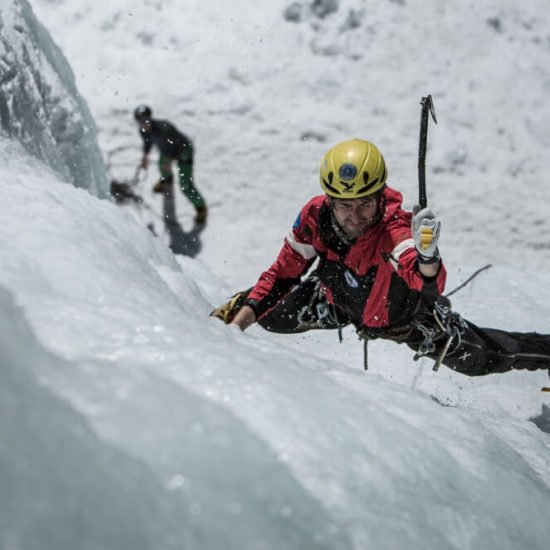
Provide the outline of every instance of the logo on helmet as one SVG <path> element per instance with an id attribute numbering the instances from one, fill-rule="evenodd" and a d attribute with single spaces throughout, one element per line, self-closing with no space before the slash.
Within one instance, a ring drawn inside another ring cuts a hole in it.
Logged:
<path id="1" fill-rule="evenodd" d="M 346 163 L 341 166 L 339 170 L 339 179 L 346 181 L 350 181 L 356 178 L 357 174 L 357 170 L 356 166 L 352 164 Z"/>

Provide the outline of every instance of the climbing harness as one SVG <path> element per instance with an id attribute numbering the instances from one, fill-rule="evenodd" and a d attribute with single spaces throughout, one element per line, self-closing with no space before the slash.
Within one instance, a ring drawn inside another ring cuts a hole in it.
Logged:
<path id="1" fill-rule="evenodd" d="M 418 321 L 413 321 L 414 326 L 422 333 L 424 337 L 414 357 L 415 361 L 424 356 L 435 353 L 437 347 L 435 342 L 441 338 L 446 337 L 445 343 L 438 355 L 432 370 L 437 371 L 448 354 L 454 341 L 455 350 L 461 345 L 463 335 L 466 329 L 466 323 L 459 314 L 451 310 L 450 305 L 435 302 L 433 312 L 433 317 L 437 324 L 437 327 L 430 327 Z"/>
<path id="2" fill-rule="evenodd" d="M 325 289 L 322 285 L 319 277 L 314 275 L 309 278 L 315 285 L 308 304 L 302 307 L 297 315 L 298 322 L 305 328 L 333 328 L 337 326 L 340 344 L 343 340 L 342 333 L 342 325 L 339 320 L 335 308 L 328 301 L 326 296 Z"/>

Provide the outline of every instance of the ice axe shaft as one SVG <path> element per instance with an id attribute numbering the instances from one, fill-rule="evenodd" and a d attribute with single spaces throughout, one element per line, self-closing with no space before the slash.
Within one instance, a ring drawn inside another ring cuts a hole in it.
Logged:
<path id="1" fill-rule="evenodd" d="M 427 204 L 426 184 L 425 173 L 425 164 L 427 143 L 428 123 L 428 116 L 430 113 L 434 121 L 437 125 L 437 121 L 431 94 L 426 97 L 423 97 L 421 101 L 421 115 L 420 128 L 419 145 L 418 166 L 419 188 L 419 204 L 421 209 L 426 208 Z"/>

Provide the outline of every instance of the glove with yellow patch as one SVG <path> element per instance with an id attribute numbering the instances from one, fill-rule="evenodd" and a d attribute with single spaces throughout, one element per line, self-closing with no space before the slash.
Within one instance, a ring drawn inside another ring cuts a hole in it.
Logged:
<path id="1" fill-rule="evenodd" d="M 419 209 L 419 207 L 415 207 L 413 211 L 412 228 L 413 237 L 418 254 L 418 262 L 426 264 L 431 264 L 437 262 L 439 258 L 438 248 L 437 248 L 440 232 L 441 223 L 430 208 Z"/>
<path id="2" fill-rule="evenodd" d="M 242 307 L 249 293 L 250 289 L 248 290 L 239 292 L 232 296 L 230 300 L 213 310 L 210 315 L 222 320 L 226 324 L 230 324 L 238 312 Z"/>

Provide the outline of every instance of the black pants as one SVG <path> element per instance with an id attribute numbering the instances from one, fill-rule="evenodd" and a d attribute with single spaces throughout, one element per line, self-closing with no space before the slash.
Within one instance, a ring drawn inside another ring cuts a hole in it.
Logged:
<path id="1" fill-rule="evenodd" d="M 481 328 L 464 319 L 457 337 L 452 342 L 442 362 L 446 366 L 463 374 L 473 376 L 505 372 L 515 369 L 550 369 L 550 335 L 512 332 L 489 328 Z M 298 333 L 314 329 L 336 329 L 351 324 L 349 320 L 328 303 L 318 291 L 316 279 L 306 279 L 292 290 L 277 306 L 257 321 L 266 330 L 277 333 Z M 419 330 L 417 321 L 425 327 L 434 329 L 436 335 L 433 339 L 434 349 L 425 355 L 437 360 L 447 341 L 447 335 L 440 330 L 433 314 L 428 310 L 405 326 L 364 331 L 362 327 L 358 327 L 359 334 L 370 339 L 380 338 L 406 344 L 417 353 L 425 337 L 425 333 Z"/>

